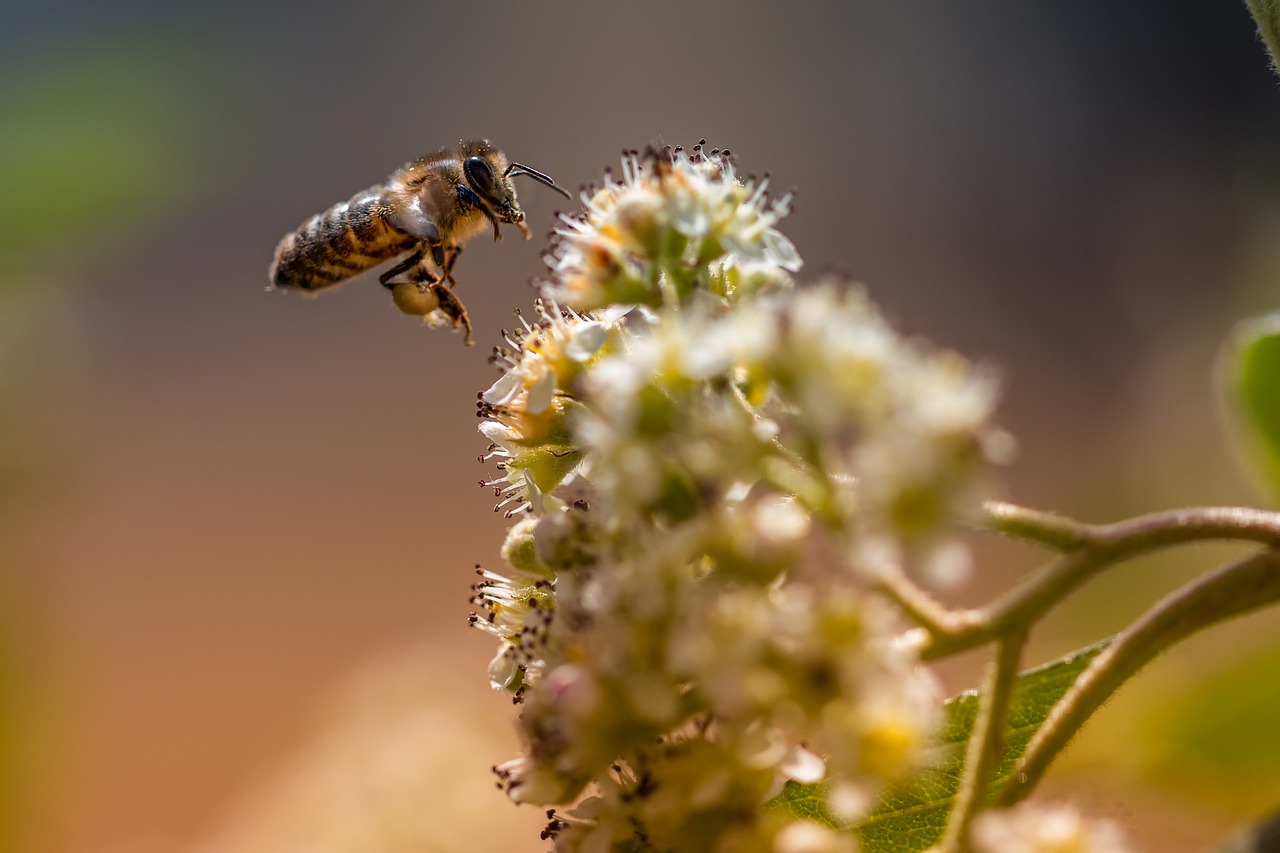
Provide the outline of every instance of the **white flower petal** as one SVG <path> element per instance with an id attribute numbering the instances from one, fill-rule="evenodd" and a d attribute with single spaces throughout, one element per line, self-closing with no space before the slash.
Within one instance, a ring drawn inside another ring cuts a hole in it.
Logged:
<path id="1" fill-rule="evenodd" d="M 814 784 L 826 777 L 826 765 L 822 758 L 810 751 L 801 747 L 797 747 L 778 765 L 778 771 L 793 780 L 801 784 Z"/>
<path id="2" fill-rule="evenodd" d="M 605 324 L 600 322 L 586 322 L 574 329 L 565 350 L 567 356 L 572 360 L 578 362 L 584 362 L 596 353 L 603 344 L 607 333 L 607 328 Z"/>
<path id="3" fill-rule="evenodd" d="M 518 394 L 522 387 L 521 377 L 513 370 L 506 373 L 484 392 L 482 399 L 490 405 L 505 405 L 511 402 Z"/>
<path id="4" fill-rule="evenodd" d="M 480 423 L 478 429 L 481 434 L 492 443 L 508 449 L 517 437 L 512 429 L 497 421 L 487 420 Z"/>
<path id="5" fill-rule="evenodd" d="M 490 685 L 496 690 L 506 689 L 514 680 L 518 673 L 518 669 L 514 655 L 510 654 L 511 646 L 504 643 L 488 666 L 488 674 Z"/>
<path id="6" fill-rule="evenodd" d="M 546 410 L 553 400 L 556 387 L 556 377 L 554 371 L 546 368 L 529 389 L 526 407 L 530 414 L 539 414 Z"/>
<path id="7" fill-rule="evenodd" d="M 796 272 L 802 268 L 803 262 L 793 243 L 779 232 L 773 229 L 767 229 L 764 235 L 765 254 L 780 267 L 790 272 Z"/>

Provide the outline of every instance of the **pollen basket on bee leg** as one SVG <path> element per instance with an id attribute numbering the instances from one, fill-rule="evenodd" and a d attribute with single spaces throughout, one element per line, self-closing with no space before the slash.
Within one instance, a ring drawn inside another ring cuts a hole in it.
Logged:
<path id="1" fill-rule="evenodd" d="M 403 313 L 416 316 L 424 316 L 440 307 L 440 301 L 433 288 L 410 283 L 397 285 L 392 288 L 392 295 L 394 303 Z"/>

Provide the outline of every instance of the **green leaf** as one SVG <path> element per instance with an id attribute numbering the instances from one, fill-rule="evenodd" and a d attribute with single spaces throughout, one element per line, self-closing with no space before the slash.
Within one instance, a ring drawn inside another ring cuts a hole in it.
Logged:
<path id="1" fill-rule="evenodd" d="M 960 781 L 965 746 L 974 724 L 978 709 L 979 691 L 970 691 L 947 700 L 945 708 L 946 719 L 932 767 L 908 781 L 891 787 L 881 797 L 878 805 L 869 816 L 853 826 L 844 825 L 825 808 L 826 784 L 804 785 L 789 783 L 771 805 L 800 817 L 840 829 L 850 829 L 857 835 L 861 853 L 916 853 L 927 849 L 939 841 Z M 1010 708 L 1005 750 L 992 791 L 997 791 L 1052 708 L 1106 644 L 1102 642 L 1045 665 L 1025 672 L 1019 677 Z"/>
<path id="2" fill-rule="evenodd" d="M 1242 321 L 1231 332 L 1219 357 L 1216 380 L 1225 422 L 1238 459 L 1251 481 L 1273 499 L 1280 498 L 1280 313 Z"/>
<path id="3" fill-rule="evenodd" d="M 1273 71 L 1280 73 L 1280 0 L 1244 0 L 1257 24 L 1259 36 L 1266 48 L 1271 61 L 1271 66 Z"/>

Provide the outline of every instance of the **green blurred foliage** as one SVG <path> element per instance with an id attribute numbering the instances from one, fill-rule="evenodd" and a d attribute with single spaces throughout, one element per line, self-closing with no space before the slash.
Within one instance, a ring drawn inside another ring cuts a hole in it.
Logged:
<path id="1" fill-rule="evenodd" d="M 157 219 L 180 198 L 208 181 L 199 149 L 208 145 L 201 127 L 210 121 L 202 84 L 172 52 L 160 35 L 136 35 L 95 45 L 68 45 L 65 51 L 23 64 L 21 74 L 6 74 L 0 88 L 0 272 L 0 299 L 25 283 L 40 286 L 39 272 L 74 265 L 109 247 L 148 219 Z"/>
<path id="2" fill-rule="evenodd" d="M 1273 501 L 1280 496 L 1280 313 L 1243 321 L 1233 329 L 1220 356 L 1217 372 L 1217 385 L 1226 427 L 1240 463 L 1249 479 Z"/>
<path id="3" fill-rule="evenodd" d="M 1149 754 L 1148 773 L 1164 785 L 1236 814 L 1264 814 L 1280 800 L 1280 729 L 1277 711 L 1280 706 L 1280 649 L 1272 648 L 1233 665 L 1224 660 L 1225 668 L 1207 676 L 1192 688 L 1151 708 L 1143 732 Z"/>
<path id="4" fill-rule="evenodd" d="M 40 778 L 49 757 L 40 712 L 43 684 L 38 682 L 41 641 L 28 617 L 28 596 L 12 542 L 22 533 L 16 518 L 46 482 L 59 454 L 47 439 L 50 402 L 58 398 L 58 358 L 51 358 L 38 328 L 52 305 L 56 311 L 58 285 L 93 279 L 94 262 L 147 240 L 150 223 L 171 219 L 175 210 L 212 183 L 208 170 L 191 164 L 208 164 L 208 128 L 217 115 L 200 77 L 184 64 L 161 33 L 136 33 L 71 44 L 24 59 L 8 57 L 9 70 L 0 79 L 0 816 L 0 853 L 29 849 L 25 835 L 40 811 Z"/>

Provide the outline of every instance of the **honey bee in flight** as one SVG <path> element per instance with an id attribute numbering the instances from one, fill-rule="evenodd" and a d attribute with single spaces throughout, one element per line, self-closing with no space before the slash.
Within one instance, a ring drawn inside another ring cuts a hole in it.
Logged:
<path id="1" fill-rule="evenodd" d="M 405 313 L 425 315 L 438 309 L 454 328 L 464 328 L 468 346 L 472 343 L 469 315 L 454 291 L 453 270 L 465 242 L 491 222 L 495 241 L 501 239 L 501 223 L 515 224 L 527 240 L 530 236 L 511 178 L 525 175 L 570 198 L 547 174 L 509 160 L 487 140 L 468 140 L 412 161 L 392 174 L 385 183 L 376 185 L 310 218 L 279 242 L 268 274 L 273 287 L 311 292 L 330 287 L 395 256 L 406 255 L 378 277 L 381 284 L 391 290 L 395 302 Z"/>

